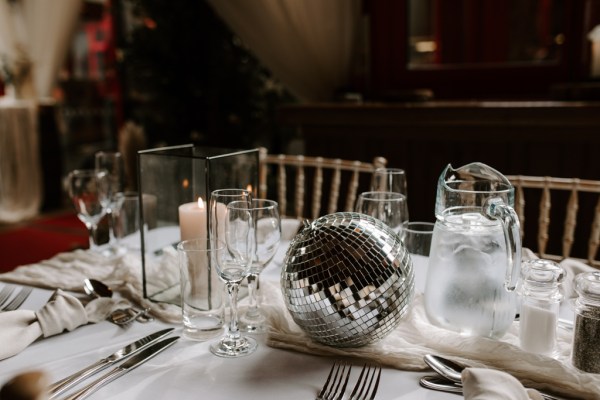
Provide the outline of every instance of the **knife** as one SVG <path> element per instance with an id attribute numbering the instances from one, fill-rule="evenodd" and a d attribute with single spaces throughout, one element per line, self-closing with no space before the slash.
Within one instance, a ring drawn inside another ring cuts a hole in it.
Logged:
<path id="1" fill-rule="evenodd" d="M 62 400 L 82 400 L 100 388 L 116 379 L 152 358 L 176 342 L 179 338 L 179 336 L 175 336 L 160 341 L 143 350 L 138 354 L 113 369 L 95 381 L 91 383 L 72 395 Z"/>
<path id="2" fill-rule="evenodd" d="M 137 353 L 172 332 L 175 328 L 168 328 L 151 334 L 126 346 L 109 356 L 101 359 L 85 368 L 65 378 L 50 385 L 48 389 L 49 400 L 53 400 L 57 396 L 88 377 L 121 360 Z"/>

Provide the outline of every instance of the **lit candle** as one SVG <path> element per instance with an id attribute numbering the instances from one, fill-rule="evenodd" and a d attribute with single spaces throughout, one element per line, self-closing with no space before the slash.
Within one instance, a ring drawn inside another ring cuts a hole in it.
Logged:
<path id="1" fill-rule="evenodd" d="M 186 203 L 179 206 L 178 210 L 179 212 L 180 235 L 182 241 L 206 236 L 207 222 L 207 211 L 202 198 L 198 198 L 197 202 Z"/>

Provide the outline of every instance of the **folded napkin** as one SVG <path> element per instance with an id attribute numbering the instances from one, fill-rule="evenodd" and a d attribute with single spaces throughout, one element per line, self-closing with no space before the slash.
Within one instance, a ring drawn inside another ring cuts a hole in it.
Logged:
<path id="1" fill-rule="evenodd" d="M 0 275 L 1 281 L 52 289 L 59 288 L 74 292 L 83 292 L 83 282 L 85 278 L 91 278 L 99 280 L 109 285 L 115 293 L 144 309 L 148 308 L 150 314 L 166 322 L 181 323 L 181 310 L 179 306 L 171 304 L 153 302 L 143 297 L 142 269 L 141 255 L 129 253 L 117 258 L 109 258 L 95 252 L 86 250 L 76 250 L 71 252 L 61 253 L 50 259 L 32 264 L 21 266 L 12 271 Z M 170 282 L 179 281 L 179 275 L 176 250 L 167 247 L 161 260 L 154 262 L 147 261 L 146 273 L 149 280 L 155 282 Z"/>
<path id="2" fill-rule="evenodd" d="M 111 312 L 127 303 L 126 301 L 107 298 L 94 299 L 84 306 L 77 298 L 58 289 L 53 294 L 47 304 L 37 311 L 25 310 L 17 310 L 0 313 L 0 344 L 0 360 L 10 357 L 20 352 L 40 337 L 49 337 L 67 331 L 71 331 L 84 324 L 98 322 L 106 319 Z"/>
<path id="3" fill-rule="evenodd" d="M 509 374 L 501 371 L 491 369 L 479 368 L 467 368 L 463 370 L 461 377 L 463 388 L 463 395 L 466 400 L 543 400 L 541 395 L 536 389 L 525 389 L 519 381 Z"/>

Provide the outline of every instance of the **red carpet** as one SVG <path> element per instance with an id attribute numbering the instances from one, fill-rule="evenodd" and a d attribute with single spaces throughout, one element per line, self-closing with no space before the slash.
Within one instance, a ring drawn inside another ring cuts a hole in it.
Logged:
<path id="1" fill-rule="evenodd" d="M 88 233 L 84 225 L 77 217 L 74 212 L 66 212 L 56 215 L 37 219 L 25 224 L 19 224 L 13 229 L 9 227 L 0 230 L 0 272 L 7 272 L 18 266 L 36 262 L 50 258 L 59 253 L 76 249 L 89 247 Z"/>

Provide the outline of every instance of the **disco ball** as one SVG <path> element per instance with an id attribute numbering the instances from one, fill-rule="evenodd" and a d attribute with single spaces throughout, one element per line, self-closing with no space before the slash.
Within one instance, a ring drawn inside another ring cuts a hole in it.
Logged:
<path id="1" fill-rule="evenodd" d="M 411 259 L 400 238 L 393 230 L 379 220 L 359 213 L 340 212 L 321 217 L 305 225 L 292 241 L 285 257 L 281 278 L 281 286 L 286 307 L 297 324 L 315 341 L 335 347 L 359 347 L 382 339 L 394 329 L 408 311 L 414 295 L 414 273 Z"/>

